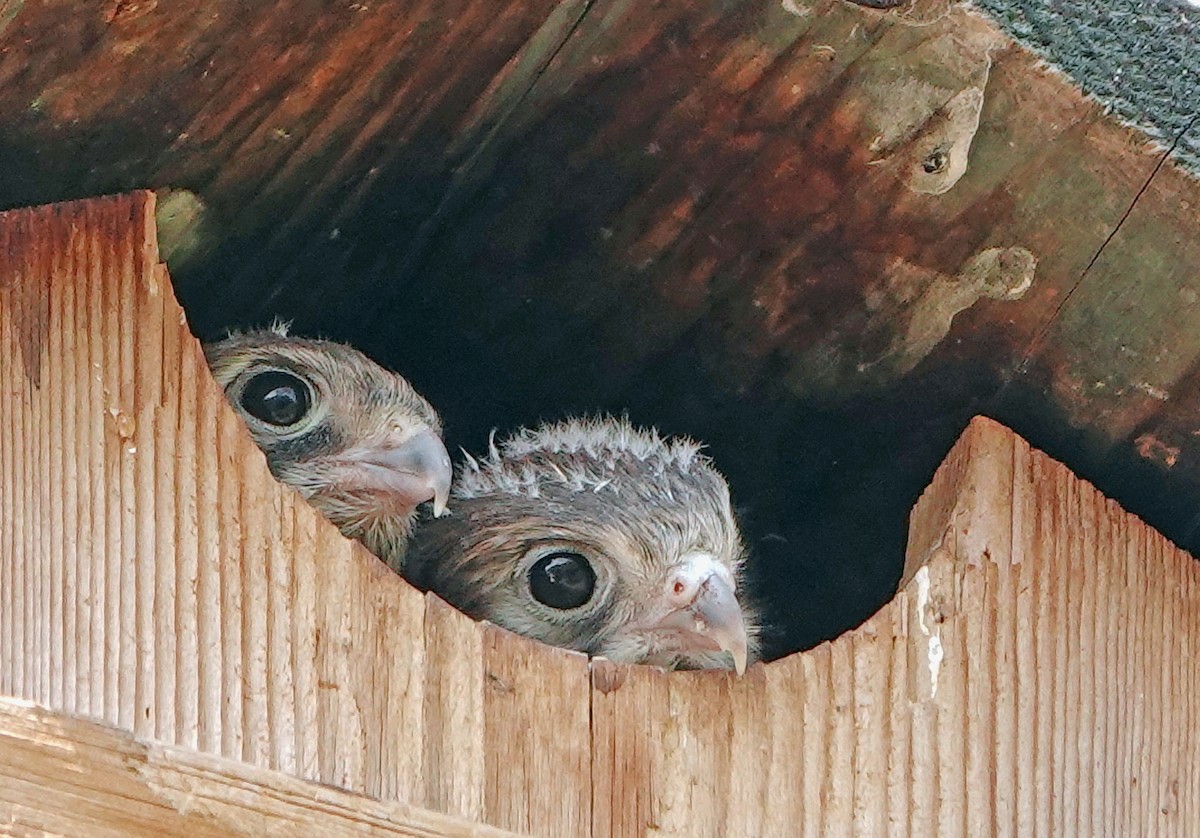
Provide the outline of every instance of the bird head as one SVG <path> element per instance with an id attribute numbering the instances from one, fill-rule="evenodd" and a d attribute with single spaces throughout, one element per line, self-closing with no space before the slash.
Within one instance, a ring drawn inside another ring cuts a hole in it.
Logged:
<path id="1" fill-rule="evenodd" d="M 282 324 L 274 324 L 271 329 L 231 334 L 226 340 L 206 345 L 205 353 L 214 377 L 264 453 L 273 476 L 297 490 L 349 537 L 356 538 L 395 567 L 399 565 L 420 504 L 431 500 L 435 517 L 444 513 L 452 478 L 451 461 L 442 442 L 440 418 L 431 406 L 404 378 L 380 366 L 356 350 L 336 342 L 290 337 Z"/>
<path id="2" fill-rule="evenodd" d="M 665 441 L 653 430 L 639 430 L 624 420 L 570 420 L 518 433 L 478 460 L 468 456 L 458 471 L 451 515 L 423 526 L 412 544 L 406 575 L 471 615 L 544 642 L 621 662 L 653 664 L 669 668 L 734 668 L 740 673 L 757 654 L 757 626 L 738 589 L 744 552 L 726 481 L 690 440 Z"/>

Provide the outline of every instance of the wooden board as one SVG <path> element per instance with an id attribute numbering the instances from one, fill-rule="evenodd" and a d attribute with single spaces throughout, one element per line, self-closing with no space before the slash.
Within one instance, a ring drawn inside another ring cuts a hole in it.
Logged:
<path id="1" fill-rule="evenodd" d="M 1083 835 L 1188 834 L 1200 820 L 1200 736 L 1194 697 L 1200 693 L 1200 565 L 1065 469 L 989 419 L 972 421 L 912 513 L 903 590 L 860 628 L 803 654 L 751 668 L 743 679 L 719 672 L 675 674 L 595 662 L 474 623 L 435 599 L 421 597 L 275 481 L 203 367 L 156 251 L 151 194 L 137 194 L 0 215 L 0 692 L 168 745 L 169 763 L 187 749 L 531 835 Z M 15 777 L 29 811 L 57 812 L 68 785 L 30 786 L 25 760 L 0 760 L 0 788 Z M 66 815 L 123 818 L 81 799 Z M 288 816 L 280 801 L 262 817 Z"/>
<path id="2" fill-rule="evenodd" d="M 397 803 L 377 801 L 232 760 L 212 757 L 186 748 L 143 742 L 118 729 L 39 708 L 10 699 L 0 699 L 0 832 L 6 835 L 71 835 L 122 838 L 165 836 L 223 838 L 227 836 L 413 836 L 419 838 L 500 838 L 514 834 Z"/>

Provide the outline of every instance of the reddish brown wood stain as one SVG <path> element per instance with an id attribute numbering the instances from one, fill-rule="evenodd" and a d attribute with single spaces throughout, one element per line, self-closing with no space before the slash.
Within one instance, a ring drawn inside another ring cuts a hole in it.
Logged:
<path id="1" fill-rule="evenodd" d="M 20 335 L 18 342 L 22 364 L 26 377 L 36 386 L 40 386 L 43 342 L 48 312 L 48 303 L 38 289 L 30 289 L 23 270 L 24 252 L 9 241 L 10 233 L 0 241 L 0 309 L 10 321 L 10 327 Z"/>

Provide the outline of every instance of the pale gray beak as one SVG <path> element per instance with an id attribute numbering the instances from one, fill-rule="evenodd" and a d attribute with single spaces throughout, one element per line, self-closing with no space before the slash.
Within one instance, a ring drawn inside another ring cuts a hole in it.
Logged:
<path id="1" fill-rule="evenodd" d="M 697 651 L 724 651 L 729 653 L 739 676 L 745 672 L 748 656 L 748 641 L 743 612 L 727 572 L 721 572 L 710 556 L 700 555 L 683 564 L 669 575 L 665 598 L 670 606 L 676 606 L 656 625 L 662 629 L 674 629 L 683 633 L 689 647 Z"/>
<path id="2" fill-rule="evenodd" d="M 355 483 L 367 489 L 392 494 L 413 507 L 427 501 L 432 501 L 434 517 L 439 517 L 446 511 L 453 475 L 451 460 L 441 439 L 434 431 L 427 429 L 394 444 L 359 448 L 349 451 L 339 458 L 353 471 Z"/>

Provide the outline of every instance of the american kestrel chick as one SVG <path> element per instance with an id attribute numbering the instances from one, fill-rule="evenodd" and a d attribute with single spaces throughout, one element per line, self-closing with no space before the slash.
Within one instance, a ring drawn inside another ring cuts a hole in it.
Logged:
<path id="1" fill-rule="evenodd" d="M 430 589 L 470 615 L 546 643 L 621 662 L 653 664 L 667 668 L 735 668 L 740 674 L 757 653 L 757 624 L 739 597 L 739 578 L 744 552 L 726 481 L 691 440 L 664 441 L 656 431 L 633 428 L 626 419 L 569 420 L 519 432 L 478 460 L 468 456 L 459 468 L 453 492 L 451 514 L 422 525 L 413 540 L 405 572 L 416 585 Z"/>
<path id="2" fill-rule="evenodd" d="M 402 377 L 387 370 L 353 348 L 334 342 L 288 336 L 286 327 L 278 323 L 270 329 L 231 334 L 227 339 L 204 346 L 214 377 L 264 453 L 271 471 L 278 480 L 294 487 L 348 537 L 355 538 L 397 570 L 402 566 L 407 540 L 416 519 L 418 504 L 431 500 L 435 517 L 444 512 L 452 480 L 452 466 L 441 437 L 441 421 L 431 405 Z"/>

